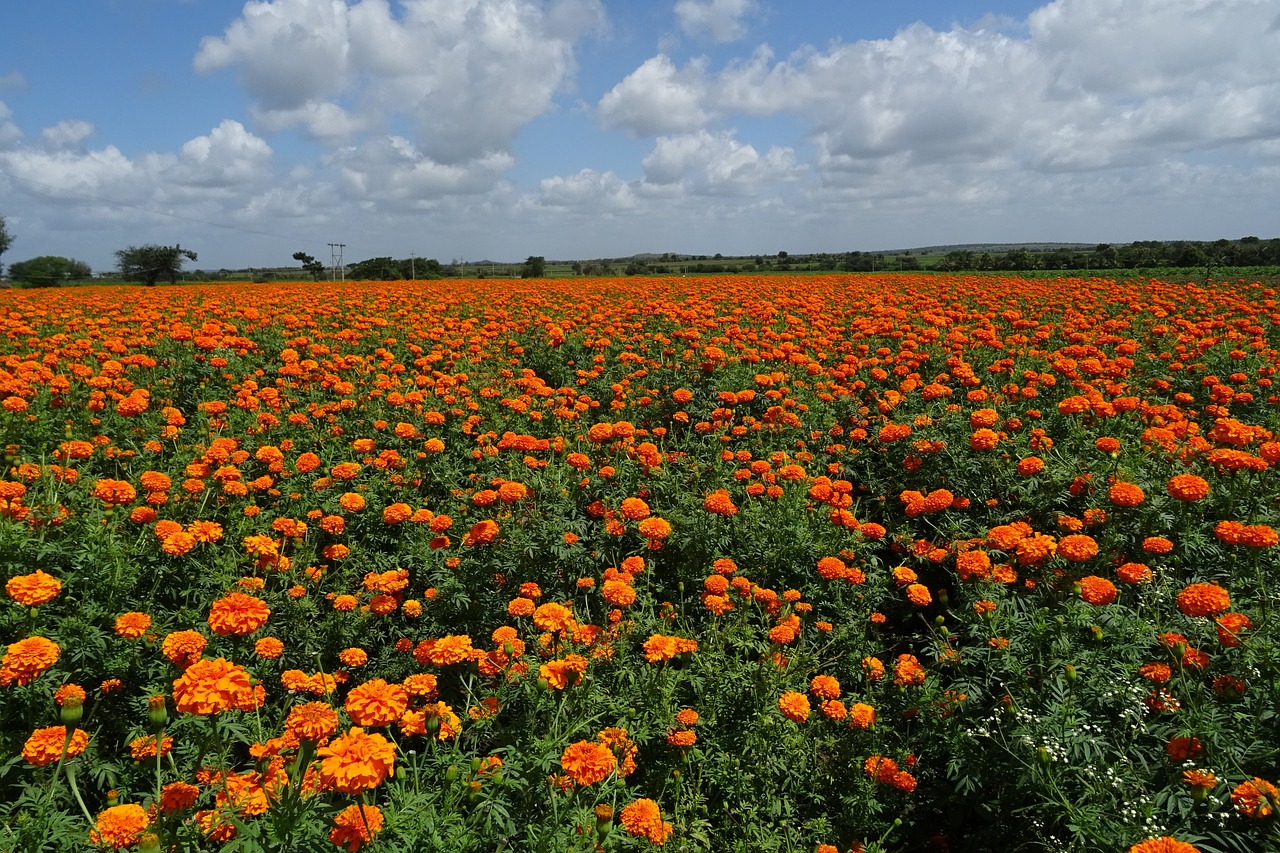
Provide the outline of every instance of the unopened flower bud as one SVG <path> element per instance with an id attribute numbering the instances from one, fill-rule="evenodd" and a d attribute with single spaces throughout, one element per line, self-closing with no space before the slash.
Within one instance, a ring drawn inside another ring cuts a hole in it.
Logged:
<path id="1" fill-rule="evenodd" d="M 167 725 L 168 717 L 166 703 L 166 698 L 164 694 L 159 694 L 149 697 L 148 704 L 148 718 L 152 727 L 158 730 L 163 728 Z"/>
<path id="2" fill-rule="evenodd" d="M 60 719 L 64 726 L 75 726 L 80 722 L 83 716 L 83 705 L 79 698 L 75 697 L 69 697 L 63 701 L 60 711 Z"/>

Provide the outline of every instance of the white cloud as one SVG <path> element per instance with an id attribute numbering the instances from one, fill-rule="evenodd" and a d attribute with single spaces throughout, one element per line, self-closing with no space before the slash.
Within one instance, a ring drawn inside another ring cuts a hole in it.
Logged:
<path id="1" fill-rule="evenodd" d="M 752 146 L 734 139 L 730 132 L 715 134 L 702 130 L 692 134 L 658 137 L 653 149 L 642 161 L 646 184 L 661 185 L 681 184 L 696 195 L 755 195 L 769 185 L 795 177 L 798 169 L 792 149 L 772 147 L 763 156 Z"/>
<path id="2" fill-rule="evenodd" d="M 78 148 L 94 134 L 95 128 L 91 123 L 80 120 L 64 120 L 53 126 L 43 130 L 41 134 L 41 143 L 47 150 L 57 150 L 69 148 Z"/>
<path id="3" fill-rule="evenodd" d="M 631 186 L 610 170 L 602 173 L 591 169 L 584 169 L 569 177 L 554 176 L 540 181 L 536 204 L 548 207 L 557 208 L 579 215 L 592 215 L 625 212 L 636 208 L 637 200 Z"/>
<path id="4" fill-rule="evenodd" d="M 576 70 L 573 43 L 606 25 L 600 0 L 556 0 L 550 3 L 527 0 L 401 0 L 398 16 L 386 0 L 361 0 L 350 7 L 338 0 L 265 0 L 246 4 L 244 12 L 220 37 L 204 39 L 194 65 L 204 74 L 235 65 L 254 104 L 254 114 L 266 129 L 274 131 L 297 125 L 312 136 L 330 143 L 376 127 L 387 127 L 395 117 L 406 117 L 414 127 L 415 144 L 431 159 L 444 164 L 461 163 L 508 149 L 521 128 L 553 107 L 553 96 L 569 84 Z"/>
<path id="5" fill-rule="evenodd" d="M 702 107 L 708 96 L 704 74 L 704 61 L 696 60 L 679 71 L 666 55 L 660 54 L 649 59 L 602 97 L 598 105 L 601 119 L 606 127 L 622 129 L 635 136 L 648 136 L 666 132 L 690 131 L 703 127 L 709 120 L 710 114 Z"/>
<path id="6" fill-rule="evenodd" d="M 511 168 L 515 160 L 507 153 L 494 152 L 463 162 L 444 163 L 431 158 L 404 137 L 389 136 L 367 141 L 358 146 L 342 150 L 331 158 L 330 165 L 339 170 L 343 192 L 352 199 L 367 206 L 391 210 L 430 208 L 447 196 L 481 194 L 493 188 L 501 174 Z"/>
<path id="7" fill-rule="evenodd" d="M 742 37 L 748 31 L 743 19 L 754 7 L 754 0 L 677 0 L 674 9 L 681 30 L 687 35 L 694 37 L 705 36 L 716 42 L 730 42 Z"/>
<path id="8" fill-rule="evenodd" d="M 26 77 L 20 72 L 16 71 L 12 71 L 4 74 L 0 74 L 0 92 L 7 89 L 20 90 L 26 88 Z"/>
<path id="9" fill-rule="evenodd" d="M 12 112 L 4 102 L 0 100 L 0 150 L 3 150 L 19 141 L 23 135 L 21 129 L 11 121 Z"/>

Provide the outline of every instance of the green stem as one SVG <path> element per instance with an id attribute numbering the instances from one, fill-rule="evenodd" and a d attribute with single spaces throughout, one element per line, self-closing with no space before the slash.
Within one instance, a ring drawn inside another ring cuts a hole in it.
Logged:
<path id="1" fill-rule="evenodd" d="M 78 789 L 75 778 L 75 772 L 72 764 L 66 765 L 66 774 L 71 791 L 83 814 L 91 827 L 96 829 L 96 822 L 87 807 Z"/>

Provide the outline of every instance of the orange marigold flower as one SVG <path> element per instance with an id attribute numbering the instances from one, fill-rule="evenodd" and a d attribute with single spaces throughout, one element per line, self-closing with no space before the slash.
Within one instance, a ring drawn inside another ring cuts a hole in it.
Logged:
<path id="1" fill-rule="evenodd" d="M 13 683 L 23 686 L 29 683 L 55 664 L 59 659 L 61 650 L 57 643 L 42 636 L 32 636 L 8 645 L 7 650 L 0 662 L 0 686 L 7 686 Z"/>
<path id="2" fill-rule="evenodd" d="M 657 516 L 651 516 L 644 519 L 638 524 L 638 531 L 642 537 L 652 540 L 664 540 L 670 536 L 672 531 L 671 524 L 667 520 Z"/>
<path id="3" fill-rule="evenodd" d="M 1081 562 L 1086 561 L 1097 555 L 1099 550 L 1098 543 L 1092 537 L 1082 534 L 1072 534 L 1062 537 L 1057 544 L 1057 554 L 1072 562 Z"/>
<path id="4" fill-rule="evenodd" d="M 332 843 L 354 853 L 373 840 L 384 825 L 384 817 L 382 811 L 375 805 L 356 804 L 348 806 L 334 817 L 334 826 L 330 831 L 328 837 Z"/>
<path id="5" fill-rule="evenodd" d="M 895 667 L 895 673 L 894 684 L 900 686 L 920 685 L 924 683 L 926 672 L 914 655 L 904 653 L 899 655 Z"/>
<path id="6" fill-rule="evenodd" d="M 862 658 L 861 665 L 869 681 L 878 681 L 883 678 L 885 671 L 884 663 L 877 658 L 871 656 Z"/>
<path id="7" fill-rule="evenodd" d="M 1169 739 L 1165 749 L 1171 760 L 1179 762 L 1196 758 L 1203 753 L 1203 745 L 1198 738 L 1191 736 L 1177 736 Z"/>
<path id="8" fill-rule="evenodd" d="M 173 694 L 176 711 L 201 715 L 217 714 L 253 701 L 254 691 L 248 672 L 238 665 L 220 657 L 215 659 L 200 660 L 187 667 L 182 676 L 175 680 Z"/>
<path id="9" fill-rule="evenodd" d="M 634 603 L 637 597 L 635 589 L 625 582 L 618 580 L 606 580 L 603 585 L 602 592 L 606 601 L 617 607 L 625 607 Z"/>
<path id="10" fill-rule="evenodd" d="M 200 658 L 207 644 L 206 638 L 198 632 L 191 630 L 184 630 L 169 633 L 162 642 L 162 653 L 173 663 L 177 666 L 184 669 Z"/>
<path id="11" fill-rule="evenodd" d="M 116 618 L 114 625 L 115 633 L 122 638 L 135 639 L 142 637 L 150 629 L 152 622 L 152 616 L 142 612 L 128 612 Z"/>
<path id="12" fill-rule="evenodd" d="M 892 784 L 894 778 L 899 771 L 899 767 L 893 759 L 878 755 L 872 755 L 865 760 L 863 765 L 864 771 L 871 779 L 880 784 Z"/>
<path id="13" fill-rule="evenodd" d="M 491 519 L 485 519 L 472 526 L 464 537 L 462 543 L 465 547 L 489 544 L 495 540 L 499 532 L 499 525 Z"/>
<path id="14" fill-rule="evenodd" d="M 704 508 L 711 513 L 724 516 L 732 516 L 737 514 L 738 508 L 734 503 L 726 490 L 721 489 L 713 492 L 704 499 Z"/>
<path id="15" fill-rule="evenodd" d="M 1214 616 L 1229 609 L 1231 604 L 1230 597 L 1226 590 L 1216 584 L 1194 583 L 1186 586 L 1177 596 L 1177 606 L 1182 613 L 1189 616 Z"/>
<path id="16" fill-rule="evenodd" d="M 273 637 L 264 637 L 256 641 L 255 646 L 255 654 L 259 657 L 266 659 L 275 659 L 280 657 L 284 650 L 284 643 L 277 638 Z"/>
<path id="17" fill-rule="evenodd" d="M 450 635 L 433 641 L 426 653 L 427 660 L 437 666 L 445 666 L 462 662 L 470 659 L 474 650 L 471 639 L 469 635 Z"/>
<path id="18" fill-rule="evenodd" d="M 990 557 L 985 551 L 977 550 L 971 550 L 958 553 L 956 557 L 956 573 L 963 582 L 973 579 L 986 579 L 990 574 L 992 565 Z"/>
<path id="19" fill-rule="evenodd" d="M 644 500 L 634 497 L 628 497 L 623 500 L 621 506 L 622 515 L 629 520 L 636 521 L 640 521 L 650 516 L 650 507 Z"/>
<path id="20" fill-rule="evenodd" d="M 88 732 L 78 729 L 73 729 L 68 744 L 68 729 L 63 725 L 36 729 L 24 744 L 21 754 L 26 762 L 34 766 L 43 766 L 59 761 L 65 744 L 67 749 L 66 754 L 68 758 L 80 755 L 87 747 L 89 740 Z"/>
<path id="21" fill-rule="evenodd" d="M 133 846 L 140 842 L 143 831 L 150 825 L 148 813 L 142 806 L 135 804 L 122 804 L 107 808 L 97 816 L 96 828 L 90 832 L 90 841 L 95 844 L 102 844 L 114 849 L 121 849 Z"/>
<path id="22" fill-rule="evenodd" d="M 566 746 L 561 758 L 562 767 L 578 786 L 587 786 L 603 780 L 618 767 L 616 755 L 608 746 L 598 742 L 582 740 Z"/>
<path id="23" fill-rule="evenodd" d="M 1146 583 L 1151 581 L 1153 577 L 1150 567 L 1142 563 L 1132 562 L 1125 562 L 1117 568 L 1117 576 L 1123 581 L 1131 584 Z"/>
<path id="24" fill-rule="evenodd" d="M 916 583 L 912 583 L 907 586 L 906 593 L 908 600 L 914 605 L 920 607 L 925 607 L 932 603 L 932 597 L 928 588 L 922 584 Z"/>
<path id="25" fill-rule="evenodd" d="M 623 808 L 618 817 L 625 831 L 634 837 L 646 839 L 656 845 L 661 845 L 668 839 L 673 830 L 672 825 L 662 820 L 660 808 L 656 802 L 647 798 L 639 798 Z"/>
<path id="26" fill-rule="evenodd" d="M 296 706 L 290 710 L 285 722 L 285 730 L 293 734 L 300 740 L 318 742 L 330 737 L 338 729 L 339 721 L 337 713 L 329 703 L 317 701 Z"/>
<path id="27" fill-rule="evenodd" d="M 1112 603 L 1116 599 L 1118 591 L 1114 584 L 1105 578 L 1091 575 L 1081 579 L 1079 583 L 1081 596 L 1084 601 L 1095 606 L 1101 606 Z"/>
<path id="28" fill-rule="evenodd" d="M 5 590 L 9 597 L 17 603 L 24 606 L 33 607 L 43 605 L 57 596 L 62 588 L 62 582 L 38 568 L 35 572 L 10 578 L 6 583 Z"/>
<path id="29" fill-rule="evenodd" d="M 1128 508 L 1135 507 L 1145 502 L 1145 492 L 1135 484 L 1119 481 L 1110 486 L 1109 497 L 1113 505 Z"/>
<path id="30" fill-rule="evenodd" d="M 362 727 L 373 728 L 391 725 L 401 717 L 407 708 L 408 702 L 408 693 L 398 684 L 389 683 L 382 679 L 374 679 L 359 685 L 351 690 L 343 707 L 354 723 Z"/>
<path id="31" fill-rule="evenodd" d="M 841 694 L 841 687 L 838 680 L 832 676 L 826 675 L 816 675 L 811 680 L 809 687 L 809 692 L 821 699 L 837 699 Z"/>
<path id="32" fill-rule="evenodd" d="M 1219 640 L 1222 645 L 1228 647 L 1238 647 L 1242 641 L 1242 635 L 1253 628 L 1252 622 L 1247 615 L 1240 613 L 1226 613 L 1215 620 Z"/>
<path id="33" fill-rule="evenodd" d="M 1178 474 L 1170 478 L 1167 484 L 1168 494 L 1176 499 L 1188 502 L 1198 501 L 1208 496 L 1210 492 L 1210 487 L 1207 481 L 1195 474 Z"/>
<path id="34" fill-rule="evenodd" d="M 794 691 L 787 691 L 782 694 L 778 701 L 778 706 L 783 715 L 797 723 L 805 722 L 808 718 L 810 713 L 810 704 L 808 698 L 804 694 Z"/>
<path id="35" fill-rule="evenodd" d="M 696 732 L 685 729 L 668 731 L 666 738 L 667 743 L 673 746 L 684 748 L 689 748 L 696 744 L 697 740 Z"/>
<path id="36" fill-rule="evenodd" d="M 195 785 L 180 781 L 167 784 L 161 789 L 160 808 L 165 814 L 172 814 L 189 808 L 194 805 L 199 794 L 199 788 Z"/>
<path id="37" fill-rule="evenodd" d="M 1016 465 L 1016 470 L 1019 475 L 1026 476 L 1031 476 L 1044 470 L 1045 465 L 1044 461 L 1039 457 L 1033 456 L 1020 459 Z"/>
<path id="38" fill-rule="evenodd" d="M 270 616 L 271 610 L 261 599 L 239 592 L 233 592 L 213 602 L 207 621 L 215 633 L 221 636 L 250 634 L 261 628 Z"/>
<path id="39" fill-rule="evenodd" d="M 1275 814 L 1277 807 L 1280 807 L 1280 792 L 1273 783 L 1257 777 L 1242 782 L 1234 788 L 1231 794 L 1232 801 L 1238 811 L 1245 816 L 1256 819 L 1263 819 Z"/>
<path id="40" fill-rule="evenodd" d="M 365 665 L 368 661 L 368 654 L 364 650 L 357 647 L 350 647 L 343 650 L 339 653 L 339 661 L 348 667 L 357 668 Z M 362 722 L 361 725 L 367 725 Z"/>
<path id="41" fill-rule="evenodd" d="M 848 709 L 848 717 L 850 728 L 867 729 L 874 725 L 876 718 L 876 711 L 873 706 L 859 702 L 851 705 Z"/>
<path id="42" fill-rule="evenodd" d="M 535 625 L 543 631 L 555 632 L 562 631 L 574 623 L 573 611 L 569 608 L 556 602 L 548 602 L 537 607 L 533 612 L 533 620 Z"/>
<path id="43" fill-rule="evenodd" d="M 700 717 L 698 712 L 693 709 L 683 709 L 676 714 L 676 721 L 683 726 L 692 726 L 698 723 Z"/>
<path id="44" fill-rule="evenodd" d="M 349 794 L 354 794 L 377 787 L 390 776 L 394 775 L 395 745 L 378 733 L 366 733 L 362 727 L 353 727 L 346 733 L 336 738 L 329 744 L 317 750 L 317 756 L 320 760 L 318 775 L 320 782 L 327 788 Z"/>
<path id="45" fill-rule="evenodd" d="M 1163 555 L 1171 552 L 1173 548 L 1173 543 L 1168 538 L 1155 536 L 1157 537 L 1148 537 L 1143 540 L 1142 548 L 1145 552 L 1150 553 Z"/>
<path id="46" fill-rule="evenodd" d="M 1033 566 L 1045 562 L 1055 554 L 1057 549 L 1057 542 L 1053 537 L 1039 533 L 1033 533 L 1018 541 L 1015 548 L 1018 564 L 1026 566 Z"/>

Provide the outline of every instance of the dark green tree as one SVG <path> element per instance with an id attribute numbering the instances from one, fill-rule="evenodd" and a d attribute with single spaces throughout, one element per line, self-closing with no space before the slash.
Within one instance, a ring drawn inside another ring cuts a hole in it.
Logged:
<path id="1" fill-rule="evenodd" d="M 197 260 L 197 255 L 194 251 L 182 249 L 179 244 L 171 247 L 148 244 L 137 247 L 131 246 L 115 252 L 119 265 L 120 276 L 127 281 L 138 281 L 148 286 L 154 286 L 162 277 L 174 285 L 186 259 Z"/>
<path id="2" fill-rule="evenodd" d="M 529 256 L 524 263 L 521 274 L 522 278 L 543 278 L 545 275 L 545 270 L 546 262 L 544 256 Z"/>
<path id="3" fill-rule="evenodd" d="M 12 236 L 8 231 L 4 217 L 0 215 L 0 256 L 3 256 L 4 252 L 9 248 L 13 240 Z M 0 272 L 3 272 L 3 265 L 0 263 Z"/>
<path id="4" fill-rule="evenodd" d="M 71 281 L 87 279 L 93 275 L 90 267 L 83 262 L 58 256 L 43 256 L 10 264 L 10 276 L 16 281 L 25 283 L 32 286 L 59 286 Z"/>
<path id="5" fill-rule="evenodd" d="M 300 262 L 304 271 L 310 275 L 313 281 L 321 281 L 324 271 L 324 265 L 313 257 L 303 252 L 299 251 L 292 255 L 293 259 Z"/>

